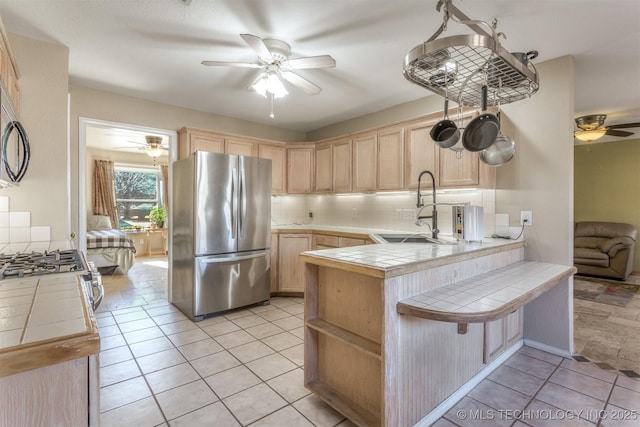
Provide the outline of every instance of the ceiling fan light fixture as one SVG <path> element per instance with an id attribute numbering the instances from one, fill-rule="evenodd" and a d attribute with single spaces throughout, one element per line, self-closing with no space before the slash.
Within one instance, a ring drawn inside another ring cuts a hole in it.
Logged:
<path id="1" fill-rule="evenodd" d="M 582 141 L 587 142 L 591 142 L 596 140 L 602 137 L 607 133 L 607 129 L 596 129 L 594 130 L 583 130 L 574 132 L 574 137 Z"/>
<path id="2" fill-rule="evenodd" d="M 284 86 L 282 82 L 276 73 L 272 72 L 268 72 L 260 75 L 254 82 L 251 86 L 251 88 L 261 95 L 266 98 L 268 93 L 273 95 L 274 98 L 279 98 L 283 97 L 289 93 Z"/>
<path id="3" fill-rule="evenodd" d="M 149 148 L 145 150 L 148 156 L 149 155 L 151 157 L 156 158 L 162 155 L 163 150 L 159 147 L 149 147 Z"/>

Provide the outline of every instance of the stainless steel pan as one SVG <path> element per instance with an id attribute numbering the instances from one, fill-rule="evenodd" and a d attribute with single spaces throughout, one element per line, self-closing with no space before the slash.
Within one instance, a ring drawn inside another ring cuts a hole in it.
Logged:
<path id="1" fill-rule="evenodd" d="M 487 86 L 483 84 L 481 95 L 481 105 L 482 113 L 471 121 L 467 126 L 462 137 L 463 147 L 469 151 L 476 152 L 481 151 L 489 147 L 495 140 L 499 132 L 499 121 L 496 115 L 486 112 L 487 105 Z"/>

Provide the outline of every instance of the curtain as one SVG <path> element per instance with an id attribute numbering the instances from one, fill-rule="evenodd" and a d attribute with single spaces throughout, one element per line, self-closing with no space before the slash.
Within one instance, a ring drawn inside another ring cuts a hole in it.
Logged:
<path id="1" fill-rule="evenodd" d="M 168 165 L 161 165 L 160 167 L 163 185 L 162 186 L 163 191 L 162 198 L 162 203 L 164 206 L 168 218 L 169 212 L 168 186 L 169 182 L 168 177 Z"/>
<path id="2" fill-rule="evenodd" d="M 104 215 L 109 216 L 111 223 L 113 229 L 120 229 L 120 224 L 117 209 L 116 198 L 115 194 L 114 165 L 113 161 L 101 160 L 95 160 L 93 191 L 93 211 L 95 215 Z"/>

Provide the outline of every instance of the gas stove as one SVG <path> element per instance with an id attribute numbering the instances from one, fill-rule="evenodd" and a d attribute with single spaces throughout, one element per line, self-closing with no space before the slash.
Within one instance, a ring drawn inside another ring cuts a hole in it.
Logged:
<path id="1" fill-rule="evenodd" d="M 88 268 L 80 252 L 74 249 L 63 250 L 22 252 L 11 254 L 0 254 L 0 280 L 12 278 L 21 278 L 59 273 L 82 272 Z"/>

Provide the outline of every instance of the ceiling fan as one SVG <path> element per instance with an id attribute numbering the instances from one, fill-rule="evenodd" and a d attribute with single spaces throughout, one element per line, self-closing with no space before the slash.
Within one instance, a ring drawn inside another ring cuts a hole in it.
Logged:
<path id="1" fill-rule="evenodd" d="M 270 95 L 276 98 L 284 96 L 288 93 L 279 78 L 283 79 L 311 95 L 315 95 L 321 92 L 321 88 L 293 71 L 297 69 L 330 68 L 335 67 L 336 61 L 329 55 L 322 55 L 289 59 L 290 47 L 287 43 L 274 39 L 263 39 L 257 36 L 249 34 L 239 34 L 243 39 L 258 56 L 258 63 L 231 62 L 204 60 L 202 64 L 208 66 L 223 66 L 262 69 L 262 70 L 247 89 L 254 90 L 264 96 Z"/>
<path id="2" fill-rule="evenodd" d="M 146 135 L 145 138 L 146 142 L 144 143 L 137 141 L 128 140 L 127 142 L 138 145 L 143 145 L 140 147 L 134 147 L 140 150 L 145 151 L 148 156 L 156 158 L 162 155 L 163 153 L 168 152 L 168 148 L 162 144 L 162 137 L 150 135 Z M 115 147 L 118 149 L 130 149 L 133 147 L 129 146 L 127 147 Z"/>
<path id="3" fill-rule="evenodd" d="M 633 123 L 619 124 L 608 126 L 604 126 L 604 122 L 607 116 L 603 114 L 593 115 L 582 116 L 575 119 L 576 125 L 580 130 L 574 131 L 574 137 L 582 141 L 591 142 L 606 135 L 620 137 L 627 137 L 634 134 L 633 132 L 619 130 L 617 129 L 630 128 L 635 128 L 640 127 L 640 123 Z"/>

